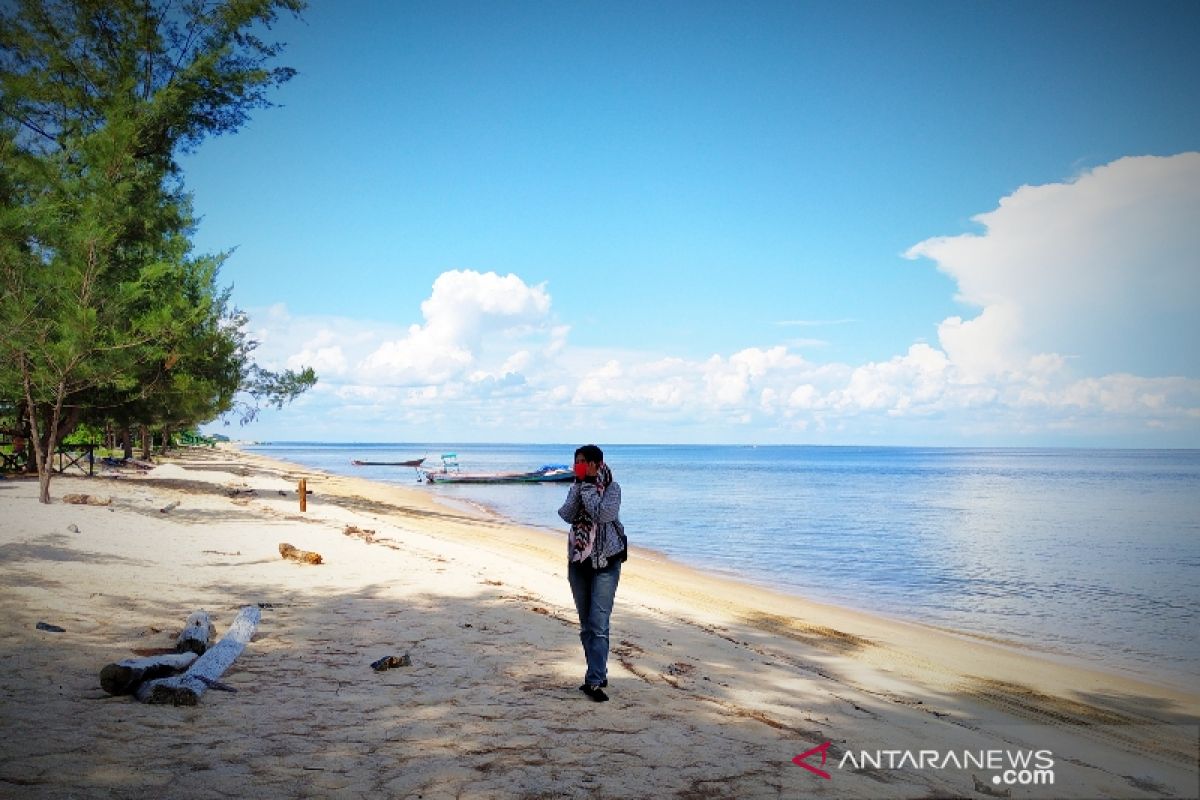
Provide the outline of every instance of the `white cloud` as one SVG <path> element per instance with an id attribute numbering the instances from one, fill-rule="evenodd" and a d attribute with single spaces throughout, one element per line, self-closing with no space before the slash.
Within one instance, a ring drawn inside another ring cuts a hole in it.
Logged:
<path id="1" fill-rule="evenodd" d="M 379 402 L 384 401 L 394 396 L 394 390 L 374 386 L 348 385 L 336 388 L 336 393 L 339 398 L 346 401 L 365 402 Z"/>
<path id="2" fill-rule="evenodd" d="M 505 374 L 512 372 L 520 372 L 529 367 L 532 362 L 532 354 L 527 350 L 520 350 L 510 356 L 506 359 L 501 367 L 501 372 Z"/>
<path id="3" fill-rule="evenodd" d="M 727 360 L 718 355 L 713 356 L 705 363 L 704 378 L 707 401 L 718 407 L 738 406 L 744 404 L 753 391 L 766 388 L 764 380 L 769 374 L 801 367 L 805 364 L 802 358 L 790 355 L 785 347 L 778 346 L 765 350 L 758 348 L 748 348 L 734 354 Z"/>
<path id="4" fill-rule="evenodd" d="M 558 355 L 565 348 L 570 330 L 570 326 L 564 325 L 558 325 L 551 328 L 551 342 L 543 349 L 543 355 L 547 357 L 552 357 Z"/>
<path id="5" fill-rule="evenodd" d="M 1200 152 L 1166 157 L 1126 157 L 1062 183 L 1023 187 L 1001 200 L 997 208 L 973 218 L 985 228 L 983 233 L 926 239 L 906 251 L 909 258 L 928 257 L 957 282 L 959 300 L 984 309 L 975 319 L 948 318 L 940 328 L 941 343 L 957 366 L 977 378 L 1022 368 L 1034 354 L 1057 353 L 1078 360 L 1082 369 L 1099 372 L 1140 370 L 1200 377 L 1200 362 L 1190 352 L 1190 343 L 1200 339 L 1200 164 Z"/>
<path id="6" fill-rule="evenodd" d="M 806 383 L 798 386 L 792 391 L 787 400 L 787 405 L 795 409 L 806 410 L 818 409 L 824 407 L 825 401 L 820 391 L 812 384 Z"/>
<path id="7" fill-rule="evenodd" d="M 515 274 L 500 276 L 493 272 L 479 273 L 471 270 L 442 273 L 434 282 L 431 296 L 420 305 L 426 323 L 423 329 L 433 341 L 456 343 L 475 350 L 485 332 L 510 329 L 542 320 L 549 312 L 551 300 L 543 285 L 528 286 Z"/>
<path id="8" fill-rule="evenodd" d="M 886 362 L 868 364 L 854 370 L 845 389 L 837 394 L 834 402 L 837 407 L 854 409 L 905 412 L 919 406 L 934 408 L 945 392 L 948 380 L 949 362 L 945 354 L 925 344 L 913 344 L 905 356 L 898 356 Z"/>
<path id="9" fill-rule="evenodd" d="M 440 384 L 461 376 L 480 359 L 486 337 L 515 341 L 545 321 L 552 301 L 543 284 L 530 287 L 514 274 L 504 276 L 467 270 L 442 273 L 434 282 L 431 296 L 420 305 L 425 324 L 410 326 L 403 337 L 383 342 L 357 366 L 358 380 L 396 385 Z"/>
<path id="10" fill-rule="evenodd" d="M 579 381 L 573 393 L 572 403 L 576 405 L 596 405 L 628 402 L 632 397 L 623 379 L 624 373 L 620 362 L 615 359 L 609 359 L 604 363 L 587 370 Z"/>
<path id="11" fill-rule="evenodd" d="M 451 341 L 440 340 L 421 327 L 414 324 L 405 338 L 384 342 L 360 363 L 357 370 L 359 379 L 397 385 L 420 385 L 441 383 L 459 375 L 473 363 L 474 355 L 469 349 Z"/>
<path id="12" fill-rule="evenodd" d="M 298 370 L 306 366 L 311 367 L 320 375 L 332 376 L 339 376 L 345 374 L 347 367 L 346 358 L 340 346 L 334 345 L 325 347 L 306 348 L 288 357 L 286 364 L 289 369 Z"/>
<path id="13" fill-rule="evenodd" d="M 968 382 L 982 382 L 992 377 L 1017 370 L 1035 358 L 1041 363 L 1045 363 L 1045 353 L 1030 358 L 1021 345 L 1022 315 L 1020 309 L 1010 303 L 998 303 L 987 306 L 975 319 L 965 320 L 957 316 L 944 319 L 938 327 L 938 339 L 946 354 L 959 371 L 961 379 Z"/>

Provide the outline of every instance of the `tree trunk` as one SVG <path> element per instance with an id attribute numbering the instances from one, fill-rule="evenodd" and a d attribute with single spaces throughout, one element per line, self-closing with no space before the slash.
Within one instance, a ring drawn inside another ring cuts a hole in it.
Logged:
<path id="1" fill-rule="evenodd" d="M 36 441 L 28 416 L 28 402 L 23 397 L 17 405 L 17 420 L 22 432 L 22 445 L 21 449 L 25 455 L 24 472 L 28 473 L 37 471 L 34 442 Z"/>
<path id="2" fill-rule="evenodd" d="M 53 471 L 53 456 L 61 439 L 59 435 L 60 430 L 59 423 L 64 392 L 64 387 L 60 385 L 56 392 L 57 400 L 50 413 L 50 418 L 46 425 L 44 449 L 43 468 L 39 476 L 39 484 L 40 488 L 39 501 L 45 505 L 51 502 L 49 491 L 50 483 Z"/>
<path id="3" fill-rule="evenodd" d="M 172 430 L 170 425 L 164 425 L 161 430 L 162 440 L 160 453 L 163 455 L 167 454 Z"/>
<path id="4" fill-rule="evenodd" d="M 40 433 L 40 427 L 38 423 L 36 411 L 30 411 L 29 418 L 31 433 L 31 441 L 30 445 L 34 454 L 34 462 L 36 466 L 39 479 L 39 501 L 44 504 L 49 504 L 49 489 L 51 466 L 50 457 L 46 450 L 45 443 Z"/>
<path id="5" fill-rule="evenodd" d="M 44 437 L 40 432 L 37 404 L 33 400 L 32 382 L 28 362 L 22 357 L 21 365 L 31 436 L 39 478 L 39 503 L 50 504 L 49 488 L 52 468 L 51 458 L 54 442 L 54 434 L 57 428 L 57 405 L 47 425 Z"/>
<path id="6" fill-rule="evenodd" d="M 59 403 L 58 419 L 55 440 L 56 443 L 64 441 L 66 437 L 73 433 L 78 426 L 78 421 L 82 414 L 82 408 L 78 406 L 67 407 L 65 413 L 63 412 L 62 403 Z"/>
<path id="7" fill-rule="evenodd" d="M 120 429 L 120 439 L 123 452 L 123 457 L 127 460 L 133 458 L 133 442 L 129 424 L 123 423 Z"/>
<path id="8" fill-rule="evenodd" d="M 152 455 L 152 438 L 150 430 L 146 424 L 141 424 L 141 445 L 142 451 L 141 458 L 148 461 Z"/>

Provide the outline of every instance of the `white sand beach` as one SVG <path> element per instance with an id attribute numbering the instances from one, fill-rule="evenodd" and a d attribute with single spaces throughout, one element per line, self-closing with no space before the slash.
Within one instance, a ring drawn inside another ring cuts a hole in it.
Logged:
<path id="1" fill-rule="evenodd" d="M 1071 666 L 1000 642 L 830 607 L 689 569 L 637 548 L 636 528 L 614 611 L 608 704 L 594 704 L 577 690 L 584 670 L 560 537 L 439 504 L 426 492 L 324 474 L 230 449 L 189 449 L 148 472 L 124 471 L 117 477 L 55 477 L 52 506 L 38 505 L 36 479 L 5 479 L 0 488 L 0 797 L 794 798 L 1053 797 L 1196 797 L 1199 693 Z M 241 606 L 263 608 L 256 636 L 221 679 L 237 692 L 209 690 L 195 707 L 152 705 L 102 691 L 98 672 L 110 662 L 171 648 L 187 614 L 205 608 L 222 636 Z M 1001 771 L 945 767 L 947 751 L 1052 752 L 1053 786 L 996 783 Z M 923 763 L 853 767 L 863 751 L 937 752 Z M 317 567 L 280 558 L 281 541 L 323 555 Z M 112 498 L 109 506 L 64 505 L 67 492 Z M 371 661 L 408 653 L 412 665 L 375 673 Z M 829 742 L 826 763 L 816 753 L 804 761 L 830 777 L 793 763 L 793 757 Z M 302 476 L 314 492 L 300 513 L 296 482 Z"/>

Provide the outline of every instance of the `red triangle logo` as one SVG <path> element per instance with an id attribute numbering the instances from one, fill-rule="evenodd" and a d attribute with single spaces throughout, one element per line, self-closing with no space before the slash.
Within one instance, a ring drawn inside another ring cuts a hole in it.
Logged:
<path id="1" fill-rule="evenodd" d="M 831 774 L 808 763 L 806 759 L 819 753 L 821 758 L 820 762 L 822 766 L 826 763 L 827 751 L 831 745 L 831 741 L 827 741 L 822 744 L 808 750 L 794 757 L 791 761 L 796 765 L 806 769 L 825 779 L 831 779 Z"/>

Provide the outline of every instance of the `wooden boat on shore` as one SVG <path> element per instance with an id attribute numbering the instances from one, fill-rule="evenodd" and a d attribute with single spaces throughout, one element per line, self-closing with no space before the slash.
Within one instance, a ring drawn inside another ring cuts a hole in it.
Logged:
<path id="1" fill-rule="evenodd" d="M 477 484 L 546 483 L 570 481 L 574 479 L 574 471 L 563 465 L 547 465 L 537 470 L 529 472 L 468 473 L 452 471 L 427 471 L 423 473 L 426 480 L 432 484 Z"/>
<path id="2" fill-rule="evenodd" d="M 354 459 L 351 460 L 352 465 L 359 466 L 395 466 L 416 468 L 421 466 L 426 459 L 422 458 L 404 461 L 370 461 Z"/>

